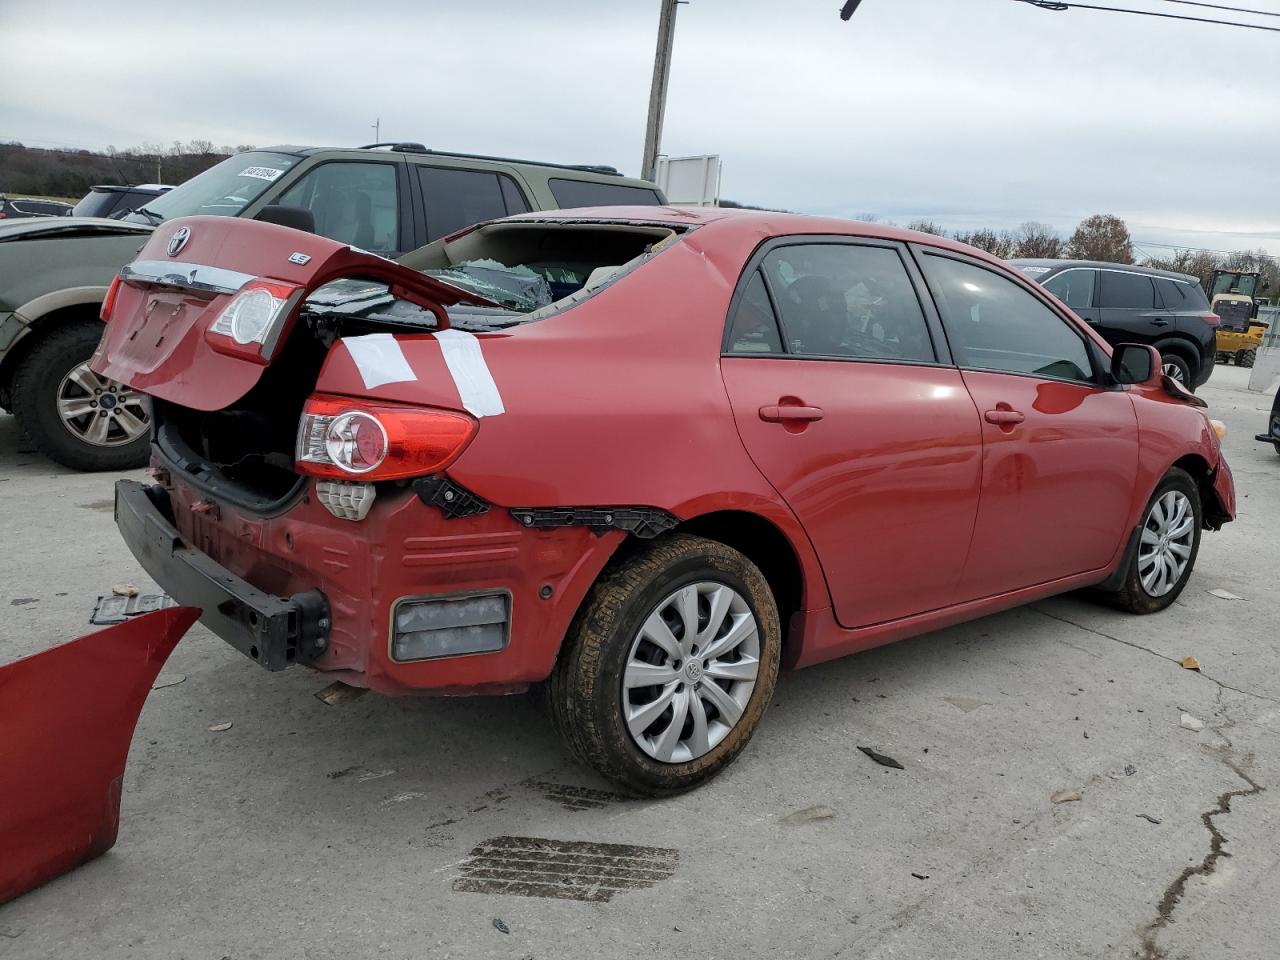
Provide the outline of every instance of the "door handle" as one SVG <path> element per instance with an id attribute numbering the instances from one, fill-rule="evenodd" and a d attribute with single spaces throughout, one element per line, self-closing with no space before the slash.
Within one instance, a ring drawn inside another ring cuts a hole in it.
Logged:
<path id="1" fill-rule="evenodd" d="M 1170 322 L 1167 318 L 1155 318 L 1150 321 L 1155 326 L 1167 326 Z"/>
<path id="2" fill-rule="evenodd" d="M 1025 420 L 1025 415 L 1021 412 L 1009 409 L 995 409 L 985 411 L 984 416 L 985 420 L 989 423 L 999 425 L 1011 425 L 1021 423 Z"/>
<path id="3" fill-rule="evenodd" d="M 759 415 L 761 420 L 774 423 L 801 421 L 807 422 L 821 420 L 825 414 L 821 408 L 812 406 L 784 405 L 766 405 L 759 408 Z"/>

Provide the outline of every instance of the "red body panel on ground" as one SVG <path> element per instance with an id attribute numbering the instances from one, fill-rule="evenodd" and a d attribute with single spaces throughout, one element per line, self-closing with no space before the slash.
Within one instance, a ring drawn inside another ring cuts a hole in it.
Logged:
<path id="1" fill-rule="evenodd" d="M 178 642 L 200 614 L 196 608 L 170 608 L 150 613 L 0 667 L 0 904 L 105 853 L 116 841 L 124 770 L 134 728 L 153 681 Z"/>

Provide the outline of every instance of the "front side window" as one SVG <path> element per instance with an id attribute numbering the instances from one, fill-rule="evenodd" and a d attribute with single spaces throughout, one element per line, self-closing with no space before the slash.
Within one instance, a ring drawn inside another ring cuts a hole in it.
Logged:
<path id="1" fill-rule="evenodd" d="M 424 197 L 427 225 L 428 240 L 432 241 L 473 224 L 528 211 L 529 207 L 518 187 L 509 176 L 489 171 L 418 166 L 417 170 Z"/>
<path id="2" fill-rule="evenodd" d="M 1078 381 L 1090 381 L 1093 371 L 1083 339 L 1062 317 L 1021 287 L 991 270 L 937 255 L 925 255 L 922 266 L 947 325 L 948 335 L 957 361 L 961 367 Z"/>
<path id="3" fill-rule="evenodd" d="M 367 251 L 387 253 L 398 250 L 399 230 L 399 205 L 395 164 L 379 162 L 344 161 L 319 164 L 276 200 L 281 205 L 309 209 L 315 217 L 315 233 Z"/>
<path id="4" fill-rule="evenodd" d="M 1109 270 L 1102 270 L 1100 306 L 1104 308 L 1149 310 L 1155 307 L 1155 295 L 1151 278 L 1145 275 Z"/>
<path id="5" fill-rule="evenodd" d="M 1071 269 L 1057 275 L 1044 283 L 1045 288 L 1072 309 L 1087 309 L 1092 308 L 1096 271 L 1087 269 Z"/>
<path id="6" fill-rule="evenodd" d="M 780 247 L 767 254 L 762 265 L 778 306 L 783 334 L 791 353 L 810 356 L 925 362 L 936 360 L 923 311 L 903 262 L 895 249 L 851 244 L 807 243 Z"/>

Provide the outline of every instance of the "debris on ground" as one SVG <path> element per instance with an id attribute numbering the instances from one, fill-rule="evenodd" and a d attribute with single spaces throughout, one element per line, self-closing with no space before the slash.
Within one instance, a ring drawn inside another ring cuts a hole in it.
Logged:
<path id="1" fill-rule="evenodd" d="M 134 596 L 119 595 L 101 596 L 97 599 L 94 610 L 90 618 L 90 623 L 97 625 L 113 625 L 124 622 L 128 619 L 158 610 L 177 606 L 176 601 L 164 594 L 139 594 Z"/>
<path id="2" fill-rule="evenodd" d="M 1155 817 L 1145 813 L 1138 813 L 1136 816 L 1149 822 L 1155 825 L 1159 825 L 1163 822 Z"/>
<path id="3" fill-rule="evenodd" d="M 1193 671 L 1201 671 L 1201 665 L 1197 658 L 1193 656 L 1187 656 L 1179 661 L 1179 664 L 1182 668 Z"/>
<path id="4" fill-rule="evenodd" d="M 232 727 L 232 722 L 223 722 L 221 723 L 213 724 L 206 729 L 211 732 L 224 732 Z"/>
<path id="5" fill-rule="evenodd" d="M 183 683 L 187 679 L 186 675 L 178 673 L 172 673 L 170 674 L 161 674 L 153 683 L 151 689 L 155 690 Z"/>
<path id="6" fill-rule="evenodd" d="M 929 875 L 922 874 L 913 872 L 911 876 L 919 880 L 925 880 L 929 879 Z"/>
<path id="7" fill-rule="evenodd" d="M 495 929 L 504 934 L 510 934 L 510 929 L 501 918 L 494 918 L 492 922 Z"/>
<path id="8" fill-rule="evenodd" d="M 1228 600 L 1245 601 L 1248 599 L 1221 588 L 1216 588 L 1208 591 L 1210 594 L 1221 599 Z"/>
<path id="9" fill-rule="evenodd" d="M 956 707 L 966 713 L 971 712 L 983 706 L 991 706 L 991 703 L 974 698 L 968 697 L 942 697 L 944 701 Z"/>
<path id="10" fill-rule="evenodd" d="M 136 585 L 122 583 L 113 585 L 112 589 L 112 593 L 117 596 L 130 597 L 135 597 L 140 593 Z"/>
<path id="11" fill-rule="evenodd" d="M 1080 801 L 1084 798 L 1081 791 L 1073 789 L 1061 789 L 1052 793 L 1050 799 L 1053 804 L 1059 804 L 1076 801 Z"/>
<path id="12" fill-rule="evenodd" d="M 882 754 L 868 747 L 858 746 L 858 750 L 880 765 L 902 770 L 906 768 L 902 764 L 892 757 Z"/>
<path id="13" fill-rule="evenodd" d="M 1126 776 L 1133 776 L 1137 772 L 1136 767 L 1130 764 L 1125 766 L 1123 771 Z"/>
<path id="14" fill-rule="evenodd" d="M 786 824 L 797 824 L 834 818 L 835 814 L 830 808 L 822 805 L 816 805 L 796 811 L 781 820 Z"/>
<path id="15" fill-rule="evenodd" d="M 19 597 L 21 598 L 16 598 L 10 601 L 10 606 L 22 606 L 34 603 L 39 602 L 39 598 L 29 597 Z"/>
<path id="16" fill-rule="evenodd" d="M 1205 725 L 1203 721 L 1187 713 L 1183 713 L 1180 719 L 1180 723 L 1183 728 L 1195 732 L 1199 732 L 1203 730 Z"/>
<path id="17" fill-rule="evenodd" d="M 354 701 L 368 692 L 367 688 L 356 687 L 340 681 L 335 681 L 315 694 L 315 697 L 330 706 L 340 705 Z"/>

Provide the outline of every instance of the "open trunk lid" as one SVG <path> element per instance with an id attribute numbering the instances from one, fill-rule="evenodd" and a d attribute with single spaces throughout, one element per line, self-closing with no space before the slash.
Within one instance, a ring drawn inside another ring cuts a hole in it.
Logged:
<path id="1" fill-rule="evenodd" d="M 427 309 L 436 317 L 437 329 L 448 328 L 447 306 L 463 303 L 495 308 L 491 301 L 349 245 L 275 224 L 221 217 L 201 216 L 173 220 L 156 229 L 135 260 L 123 269 L 103 308 L 107 329 L 91 365 L 97 373 L 154 396 L 199 411 L 221 410 L 243 398 L 259 381 L 287 339 L 304 300 L 318 288 L 338 279 L 355 278 L 388 284 L 391 295 Z"/>

